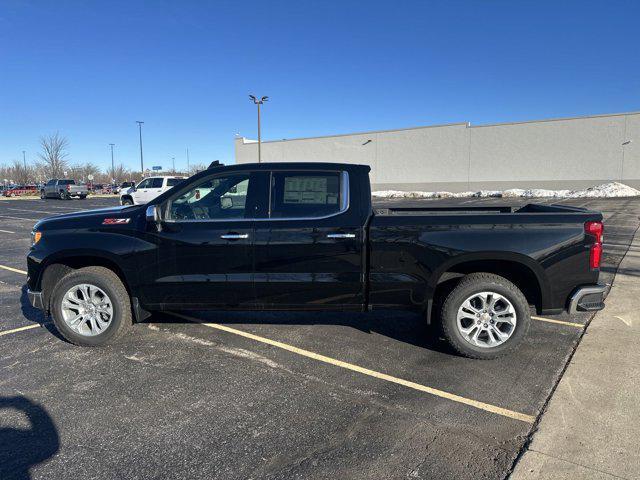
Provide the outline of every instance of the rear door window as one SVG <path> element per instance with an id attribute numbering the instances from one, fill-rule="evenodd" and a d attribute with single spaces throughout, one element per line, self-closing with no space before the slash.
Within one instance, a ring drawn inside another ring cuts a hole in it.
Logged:
<path id="1" fill-rule="evenodd" d="M 169 178 L 167 181 L 167 186 L 172 187 L 177 185 L 183 181 L 183 179 L 177 178 Z"/>
<path id="2" fill-rule="evenodd" d="M 310 171 L 300 172 L 274 171 L 272 175 L 271 204 L 271 218 L 311 218 L 328 216 L 339 213 L 346 208 L 341 186 L 342 178 L 341 172 L 316 172 Z"/>
<path id="3" fill-rule="evenodd" d="M 163 186 L 163 178 L 153 178 L 149 180 L 151 180 L 151 183 L 150 188 L 162 188 Z"/>

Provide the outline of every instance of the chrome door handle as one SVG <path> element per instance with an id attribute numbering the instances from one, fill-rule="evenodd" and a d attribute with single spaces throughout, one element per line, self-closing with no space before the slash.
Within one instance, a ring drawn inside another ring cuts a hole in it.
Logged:
<path id="1" fill-rule="evenodd" d="M 357 236 L 353 233 L 335 233 L 333 234 L 327 234 L 326 236 L 327 238 L 340 239 L 350 238 L 354 238 Z"/>
<path id="2" fill-rule="evenodd" d="M 247 234 L 224 234 L 219 237 L 222 239 L 229 239 L 233 240 L 242 239 L 246 239 L 250 236 Z"/>

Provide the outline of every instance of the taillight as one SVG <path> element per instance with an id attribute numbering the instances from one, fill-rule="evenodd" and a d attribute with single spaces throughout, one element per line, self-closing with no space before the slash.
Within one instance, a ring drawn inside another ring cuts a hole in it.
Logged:
<path id="1" fill-rule="evenodd" d="M 590 269 L 596 269 L 600 267 L 602 253 L 603 231 L 603 226 L 602 222 L 596 221 L 590 221 L 585 223 L 585 233 L 594 237 L 595 241 L 590 248 Z"/>
<path id="2" fill-rule="evenodd" d="M 67 191 L 70 191 L 71 190 L 71 186 L 68 184 L 66 187 Z"/>

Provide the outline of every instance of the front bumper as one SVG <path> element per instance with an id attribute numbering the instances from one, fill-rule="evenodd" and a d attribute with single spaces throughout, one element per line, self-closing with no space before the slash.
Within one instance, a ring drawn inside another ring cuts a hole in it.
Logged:
<path id="1" fill-rule="evenodd" d="M 608 290 L 607 285 L 598 284 L 596 285 L 590 285 L 577 288 L 570 297 L 568 310 L 570 314 L 580 312 L 597 311 L 601 310 L 605 307 L 604 300 Z"/>
<path id="2" fill-rule="evenodd" d="M 42 292 L 35 292 L 28 289 L 27 294 L 30 304 L 34 307 L 39 309 L 44 310 L 44 303 L 43 296 Z"/>

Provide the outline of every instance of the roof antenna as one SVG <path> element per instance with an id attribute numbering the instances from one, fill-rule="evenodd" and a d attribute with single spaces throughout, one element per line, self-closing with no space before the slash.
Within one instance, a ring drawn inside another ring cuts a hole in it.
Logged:
<path id="1" fill-rule="evenodd" d="M 209 169 L 211 169 L 217 167 L 221 165 L 219 160 L 212 161 L 208 168 Z"/>

